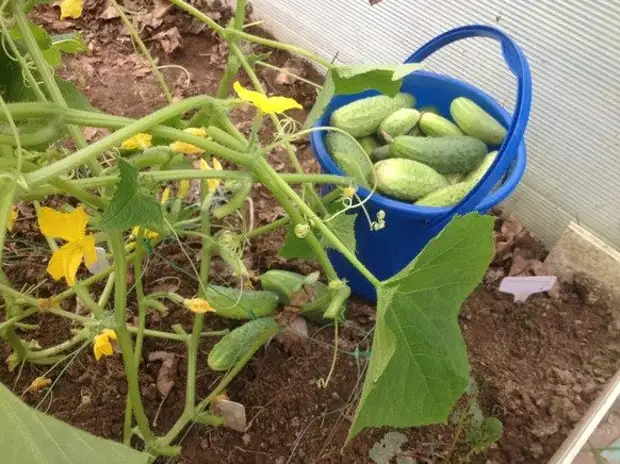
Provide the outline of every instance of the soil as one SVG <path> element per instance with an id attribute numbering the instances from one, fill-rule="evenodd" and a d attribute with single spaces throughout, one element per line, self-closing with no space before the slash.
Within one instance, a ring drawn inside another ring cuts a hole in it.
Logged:
<path id="1" fill-rule="evenodd" d="M 615 319 L 604 299 L 591 297 L 579 278 L 544 268 L 545 248 L 513 218 L 497 218 L 496 257 L 485 278 L 463 306 L 460 319 L 484 413 L 500 418 L 504 425 L 503 438 L 475 460 L 493 463 L 546 462 L 619 366 L 620 345 Z M 191 464 L 224 463 L 370 463 L 369 452 L 388 430 L 365 431 L 343 448 L 359 393 L 368 358 L 352 355 L 367 350 L 375 318 L 374 305 L 354 297 L 349 304 L 348 323 L 340 336 L 339 346 L 350 353 L 341 354 L 327 388 L 319 388 L 319 379 L 327 377 L 333 353 L 333 329 L 310 324 L 309 339 L 300 349 L 291 350 L 275 340 L 259 351 L 226 392 L 230 399 L 245 405 L 249 425 L 244 432 L 201 426 L 191 427 L 182 439 L 183 455 L 168 462 Z M 85 17 L 77 21 L 58 21 L 58 8 L 43 6 L 35 9 L 35 20 L 53 32 L 83 31 L 91 52 L 68 59 L 62 73 L 81 87 L 94 106 L 120 116 L 142 116 L 165 104 L 165 98 L 117 18 L 104 19 L 110 12 L 99 2 L 86 2 Z M 55 380 L 51 394 L 25 393 L 23 399 L 58 418 L 97 435 L 116 440 L 121 438 L 127 388 L 119 355 L 96 362 L 87 346 L 70 362 L 45 375 Z M 225 62 L 226 46 L 207 30 L 170 9 L 159 18 L 161 3 L 125 2 L 127 9 L 146 12 L 143 34 L 162 64 L 178 66 L 163 68 L 177 98 L 215 91 Z M 140 382 L 147 412 L 157 433 L 166 432 L 182 411 L 185 394 L 185 347 L 178 342 L 146 339 Z M 3 268 L 15 287 L 31 286 L 38 297 L 50 296 L 63 288 L 44 273 L 49 256 L 44 242 L 34 226 L 32 205 L 22 203 L 15 233 L 9 237 Z M 180 287 L 179 294 L 192 295 L 196 287 L 184 252 L 174 242 L 164 242 L 150 255 L 145 275 L 146 289 Z M 402 455 L 426 462 L 446 460 L 454 433 L 454 424 L 408 429 Z M 284 234 L 280 231 L 261 236 L 246 249 L 246 265 L 258 273 L 270 268 L 285 268 L 307 272 L 315 267 L 314 263 L 286 262 L 276 255 Z M 552 271 L 560 273 L 562 284 L 547 295 L 533 295 L 523 304 L 498 291 L 499 282 L 506 275 L 538 274 Z M 292 96 L 305 106 L 294 116 L 302 121 L 317 95 L 313 87 L 265 68 L 259 74 L 270 93 Z M 40 327 L 22 333 L 45 348 L 70 335 L 71 323 L 46 315 L 27 321 Z M 12 372 L 0 363 L 0 380 L 20 396 L 34 378 L 47 372 L 44 367 L 27 365 Z M 172 354 L 178 363 L 175 384 L 165 400 L 156 386 L 162 362 L 148 360 L 151 353 L 160 351 Z M 253 188 L 254 225 L 268 224 L 282 215 L 282 211 L 262 187 Z M 149 312 L 149 328 L 167 330 L 175 323 L 190 331 L 193 317 L 178 306 L 170 305 L 168 315 Z M 214 340 L 204 339 L 200 349 L 197 396 L 204 397 L 220 376 L 206 368 L 206 357 Z M 322 78 L 308 64 L 277 51 L 268 61 L 318 83 Z M 305 171 L 319 171 L 307 143 L 300 143 L 299 155 Z M 216 259 L 210 276 L 215 282 L 234 283 L 224 265 Z M 275 151 L 269 159 L 280 171 L 291 170 L 285 153 Z M 231 14 L 213 1 L 207 11 L 224 24 Z M 249 130 L 250 116 L 239 110 L 234 116 L 241 130 Z M 214 317 L 207 317 L 206 326 L 214 330 L 234 326 Z M 457 463 L 469 450 L 461 444 L 448 461 Z M 189 256 L 195 259 L 197 243 L 184 243 Z M 7 358 L 11 348 L 0 344 L 0 357 Z M 92 140 L 105 132 L 89 130 L 85 134 Z M 76 310 L 74 301 L 69 301 L 66 310 Z"/>

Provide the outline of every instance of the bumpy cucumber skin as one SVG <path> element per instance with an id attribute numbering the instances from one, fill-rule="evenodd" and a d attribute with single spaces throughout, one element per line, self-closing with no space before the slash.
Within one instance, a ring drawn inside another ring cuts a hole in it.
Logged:
<path id="1" fill-rule="evenodd" d="M 414 205 L 433 207 L 440 207 L 453 206 L 459 203 L 467 194 L 474 185 L 470 182 L 462 182 L 445 187 L 429 194 L 417 201 Z"/>
<path id="2" fill-rule="evenodd" d="M 410 108 L 401 108 L 390 115 L 382 121 L 379 127 L 378 132 L 379 137 L 388 142 L 397 136 L 406 134 L 415 127 L 420 119 L 420 114 L 417 110 Z"/>
<path id="3" fill-rule="evenodd" d="M 482 178 L 486 173 L 498 155 L 498 151 L 493 151 L 486 156 L 480 164 L 480 165 L 466 175 L 464 181 L 472 182 L 473 184 L 477 184 Z"/>
<path id="4" fill-rule="evenodd" d="M 236 328 L 230 332 L 214 345 L 209 354 L 207 361 L 209 368 L 215 371 L 226 371 L 232 367 L 240 359 L 247 354 L 262 337 L 266 337 L 269 333 L 274 334 L 278 331 L 279 326 L 273 317 L 264 317 L 259 319 L 251 320 Z"/>
<path id="5" fill-rule="evenodd" d="M 415 102 L 415 98 L 409 94 L 400 93 L 393 98 L 383 95 L 375 96 L 355 101 L 336 110 L 331 114 L 330 124 L 349 133 L 355 137 L 359 138 L 375 134 L 383 120 L 392 113 L 401 108 L 409 108 L 414 106 Z"/>
<path id="6" fill-rule="evenodd" d="M 463 133 L 456 124 L 443 117 L 436 114 L 427 112 L 422 114 L 418 124 L 421 129 L 426 135 L 431 137 L 454 136 L 458 136 L 463 135 Z"/>
<path id="7" fill-rule="evenodd" d="M 453 100 L 450 107 L 450 112 L 452 117 L 459 127 L 466 134 L 477 138 L 488 145 L 496 146 L 502 143 L 506 135 L 506 130 L 501 124 L 474 102 L 464 97 L 460 97 Z"/>
<path id="8" fill-rule="evenodd" d="M 393 158 L 393 159 L 382 160 L 375 164 L 377 180 L 377 190 L 386 195 L 401 200 L 410 201 L 414 201 L 432 192 L 449 185 L 446 178 L 428 166 L 414 160 Z"/>
<path id="9" fill-rule="evenodd" d="M 216 310 L 215 314 L 222 317 L 230 319 L 252 319 L 269 315 L 275 313 L 279 303 L 279 299 L 276 293 L 269 291 L 263 291 L 245 290 L 215 285 L 208 285 L 206 299 L 212 307 Z"/>
<path id="10" fill-rule="evenodd" d="M 372 136 L 369 136 L 358 139 L 358 141 L 368 155 L 371 156 L 372 152 L 379 146 L 378 142 L 376 138 Z"/>
<path id="11" fill-rule="evenodd" d="M 390 145 L 382 145 L 384 146 L 377 147 L 373 152 L 371 156 L 372 160 L 375 162 L 389 158 L 391 149 L 390 150 Z"/>
<path id="12" fill-rule="evenodd" d="M 347 135 L 339 132 L 332 131 L 326 137 L 326 145 L 333 158 L 336 163 L 345 174 L 352 177 L 361 185 L 368 187 L 368 183 L 372 176 L 372 164 L 369 158 L 364 151 L 360 149 L 353 139 Z"/>
<path id="13" fill-rule="evenodd" d="M 486 145 L 478 139 L 469 136 L 423 137 L 400 136 L 395 138 L 391 146 L 391 157 L 410 159 L 426 164 L 442 174 L 465 173 L 476 167 L 483 159 L 487 153 Z"/>

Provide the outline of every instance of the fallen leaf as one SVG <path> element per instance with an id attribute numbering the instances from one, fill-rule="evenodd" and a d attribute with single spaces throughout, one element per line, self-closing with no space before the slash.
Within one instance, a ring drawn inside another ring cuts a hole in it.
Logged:
<path id="1" fill-rule="evenodd" d="M 100 19 L 107 20 L 114 19 L 119 17 L 119 13 L 118 12 L 114 6 L 110 4 L 108 4 L 108 5 L 104 10 L 99 16 L 98 18 Z"/>
<path id="2" fill-rule="evenodd" d="M 513 241 L 524 233 L 524 228 L 520 221 L 514 216 L 510 216 L 507 220 L 504 221 L 501 227 L 501 232 L 505 240 L 510 242 Z"/>
<path id="3" fill-rule="evenodd" d="M 520 255 L 515 255 L 513 258 L 512 264 L 509 272 L 509 276 L 515 276 L 524 275 L 528 271 L 529 265 L 529 261 Z"/>
<path id="4" fill-rule="evenodd" d="M 162 365 L 159 371 L 156 383 L 158 390 L 164 399 L 167 397 L 176 383 L 178 359 L 174 353 L 162 351 L 159 351 L 150 353 L 148 358 L 149 362 L 161 361 Z"/>
<path id="5" fill-rule="evenodd" d="M 153 39 L 157 40 L 160 44 L 163 50 L 166 54 L 170 54 L 176 49 L 181 47 L 181 35 L 177 27 L 175 27 L 159 33 L 153 36 Z"/>

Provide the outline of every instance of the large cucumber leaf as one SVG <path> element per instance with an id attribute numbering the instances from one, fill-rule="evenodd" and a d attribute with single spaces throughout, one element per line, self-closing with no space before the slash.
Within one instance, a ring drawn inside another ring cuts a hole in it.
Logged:
<path id="1" fill-rule="evenodd" d="M 370 362 L 361 397 L 349 435 L 349 440 L 364 428 L 385 426 L 408 427 L 445 422 L 451 410 L 468 385 L 469 371 L 466 347 L 458 323 L 458 314 L 462 303 L 482 279 L 491 259 L 493 251 L 492 236 L 493 218 L 472 213 L 452 220 L 439 236 L 433 239 L 411 264 L 395 276 L 381 284 L 377 290 L 378 296 L 377 319 Z"/>
<path id="2" fill-rule="evenodd" d="M 2 449 L 2 462 L 8 464 L 76 464 L 80 463 L 99 464 L 119 463 L 128 464 L 145 464 L 149 461 L 150 455 L 130 448 L 122 444 L 99 438 L 32 409 L 11 393 L 4 385 L 0 384 L 0 449 Z"/>

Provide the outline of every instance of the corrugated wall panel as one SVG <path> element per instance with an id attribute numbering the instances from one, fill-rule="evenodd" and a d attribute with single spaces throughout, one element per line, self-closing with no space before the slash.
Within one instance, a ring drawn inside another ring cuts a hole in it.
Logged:
<path id="1" fill-rule="evenodd" d="M 551 0 L 521 1 L 477 0 L 462 2 L 451 0 L 386 0 L 373 8 L 364 0 L 253 0 L 255 12 L 279 38 L 311 49 L 328 58 L 336 56 L 342 63 L 401 62 L 424 42 L 450 28 L 471 23 L 493 24 L 502 28 L 519 42 L 528 56 L 534 77 L 534 103 L 528 134 L 529 165 L 522 186 L 506 204 L 507 209 L 519 215 L 526 224 L 548 243 L 553 243 L 571 218 L 617 248 L 620 248 L 620 74 L 620 2 L 599 0 Z M 514 80 L 503 63 L 498 45 L 486 38 L 458 43 L 432 57 L 428 68 L 457 76 L 483 88 L 509 109 L 513 106 L 515 87 Z"/>

